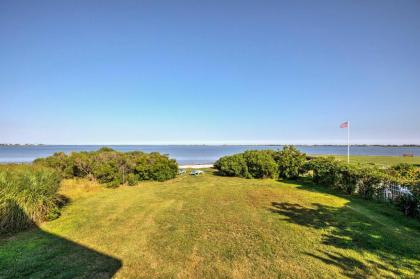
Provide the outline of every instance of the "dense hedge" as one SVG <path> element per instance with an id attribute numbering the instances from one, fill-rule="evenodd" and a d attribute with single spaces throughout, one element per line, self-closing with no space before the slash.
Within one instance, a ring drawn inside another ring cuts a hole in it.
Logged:
<path id="1" fill-rule="evenodd" d="M 374 196 L 379 194 L 379 191 L 383 189 L 383 185 L 385 182 L 389 182 L 390 177 L 386 175 L 387 174 L 373 166 L 363 167 L 356 165 L 350 165 L 344 162 L 336 160 L 331 157 L 326 158 L 320 157 L 310 161 L 310 168 L 313 172 L 313 180 L 318 184 L 338 190 L 339 190 L 347 194 L 357 194 L 366 199 L 372 199 Z"/>
<path id="2" fill-rule="evenodd" d="M 108 148 L 104 148 L 93 152 L 75 152 L 68 155 L 62 153 L 56 153 L 52 156 L 35 160 L 34 164 L 53 168 L 60 172 L 64 178 L 81 177 L 86 177 L 94 179 L 110 187 L 114 187 L 126 183 L 133 185 L 140 181 L 147 180 L 164 181 L 175 177 L 178 170 L 178 165 L 176 161 L 158 153 L 145 153 L 138 151 L 122 153 Z"/>
<path id="3" fill-rule="evenodd" d="M 262 150 L 254 150 L 228 156 L 221 157 L 214 165 L 220 175 L 250 178 L 277 178 L 294 179 L 299 177 L 308 172 L 312 174 L 313 181 L 318 184 L 337 190 L 350 195 L 357 195 L 365 199 L 386 199 L 385 195 L 392 186 L 401 186 L 407 188 L 413 195 L 404 193 L 392 199 L 406 215 L 415 216 L 420 216 L 420 169 L 411 164 L 399 164 L 386 169 L 381 169 L 373 165 L 369 166 L 355 165 L 340 161 L 332 157 L 315 157 L 307 156 L 292 146 L 285 146 L 282 151 Z"/>
<path id="4" fill-rule="evenodd" d="M 259 151 L 255 150 L 245 151 L 243 155 L 245 161 L 248 169 L 249 175 L 254 178 L 276 178 L 278 170 L 277 169 L 277 165 L 273 157 L 272 152 L 264 150 Z"/>
<path id="5" fill-rule="evenodd" d="M 220 175 L 227 176 L 235 176 L 240 177 L 251 178 L 251 176 L 248 171 L 248 167 L 242 152 L 241 154 L 237 154 L 228 156 L 221 157 L 218 161 L 215 162 L 214 166 L 218 171 Z"/>
<path id="6" fill-rule="evenodd" d="M 158 153 L 129 152 L 125 153 L 115 151 L 106 147 L 94 152 L 77 152 L 67 155 L 63 153 L 57 153 L 50 157 L 38 159 L 31 165 L 0 165 L 0 233 L 19 231 L 38 223 L 58 217 L 59 213 L 60 198 L 57 194 L 61 178 L 84 177 L 92 178 L 110 187 L 117 186 L 124 183 L 131 185 L 143 180 L 149 180 L 164 181 L 175 177 L 179 168 L 176 161 Z"/>
<path id="7" fill-rule="evenodd" d="M 402 211 L 407 215 L 416 216 L 420 216 L 420 168 L 413 166 L 415 165 L 405 163 L 401 163 L 394 166 L 387 170 L 389 174 L 396 178 L 399 184 L 409 189 L 414 196 L 409 196 L 405 195 L 401 196 L 397 199 L 397 203 Z"/>
<path id="8" fill-rule="evenodd" d="M 278 169 L 279 177 L 289 179 L 295 179 L 305 173 L 306 154 L 301 152 L 293 146 L 285 146 L 282 150 L 274 154 L 274 156 L 278 165 Z"/>
<path id="9" fill-rule="evenodd" d="M 380 169 L 374 166 L 368 166 L 352 165 L 330 158 L 319 157 L 311 160 L 309 164 L 309 169 L 312 170 L 313 180 L 318 184 L 338 190 L 350 195 L 357 195 L 365 199 L 382 199 L 385 191 L 393 185 L 397 185 L 408 188 L 412 194 L 403 194 L 394 199 L 396 203 L 406 215 L 415 216 L 419 216 L 420 180 L 420 170 L 414 166 L 406 164 L 400 164 L 387 169 Z"/>
<path id="10" fill-rule="evenodd" d="M 0 167 L 0 233 L 19 231 L 46 220 L 54 219 L 59 216 L 59 200 L 56 194 L 60 183 L 60 175 L 52 169 L 37 166 L 27 165 L 4 165 Z"/>
<path id="11" fill-rule="evenodd" d="M 227 156 L 220 158 L 213 166 L 218 170 L 220 175 L 229 176 L 235 176 L 247 178 L 275 178 L 277 175 L 277 165 L 270 151 L 266 151 L 250 150 L 243 153 Z"/>
<path id="12" fill-rule="evenodd" d="M 221 157 L 214 165 L 221 175 L 228 176 L 235 176 L 249 178 L 276 178 L 278 177 L 291 179 L 296 178 L 303 173 L 306 159 L 306 155 L 300 152 L 295 148 L 291 146 L 285 146 L 282 151 L 264 150 L 252 150 L 237 154 Z"/>

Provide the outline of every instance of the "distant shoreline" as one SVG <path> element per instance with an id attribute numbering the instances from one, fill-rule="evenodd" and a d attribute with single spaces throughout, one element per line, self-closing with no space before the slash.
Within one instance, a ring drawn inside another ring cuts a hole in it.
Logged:
<path id="1" fill-rule="evenodd" d="M 287 145 L 301 146 L 310 147 L 325 147 L 348 146 L 345 144 L 18 144 L 0 143 L 0 147 L 20 147 L 43 146 L 279 146 L 279 147 Z M 352 144 L 351 147 L 413 147 L 420 147 L 420 144 L 400 144 L 402 145 L 394 144 Z"/>

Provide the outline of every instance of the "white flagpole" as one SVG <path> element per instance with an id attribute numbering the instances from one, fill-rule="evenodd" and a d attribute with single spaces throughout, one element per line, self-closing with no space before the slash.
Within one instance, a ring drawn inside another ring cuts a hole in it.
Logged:
<path id="1" fill-rule="evenodd" d="M 350 136 L 350 121 L 347 121 L 348 126 L 347 128 L 348 132 L 347 143 L 348 143 L 347 150 L 347 159 L 349 165 L 350 159 L 350 138 L 349 140 Z"/>

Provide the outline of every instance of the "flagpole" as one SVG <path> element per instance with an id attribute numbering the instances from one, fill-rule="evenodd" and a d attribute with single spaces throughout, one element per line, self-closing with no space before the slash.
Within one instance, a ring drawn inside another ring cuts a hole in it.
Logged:
<path id="1" fill-rule="evenodd" d="M 348 130 L 347 145 L 348 145 L 347 148 L 347 159 L 349 165 L 350 159 L 350 138 L 349 140 L 350 136 L 350 121 L 347 121 L 348 125 L 347 130 Z"/>

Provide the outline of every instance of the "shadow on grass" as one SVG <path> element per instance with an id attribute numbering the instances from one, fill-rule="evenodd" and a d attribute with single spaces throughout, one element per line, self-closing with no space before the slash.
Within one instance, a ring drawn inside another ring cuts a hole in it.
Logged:
<path id="1" fill-rule="evenodd" d="M 0 235 L 0 278 L 112 278 L 122 265 L 120 260 L 56 235 L 46 232 L 35 226 L 31 229 L 16 234 Z"/>
<path id="2" fill-rule="evenodd" d="M 234 177 L 238 177 L 236 176 L 229 176 L 224 174 L 219 170 L 215 168 L 212 168 L 211 171 L 212 174 L 216 176 L 223 177 L 229 177 L 233 178 Z"/>
<path id="3" fill-rule="evenodd" d="M 312 203 L 310 207 L 294 203 L 272 202 L 270 211 L 280 215 L 288 222 L 315 229 L 323 230 L 322 243 L 330 247 L 339 248 L 315 251 L 306 254 L 327 264 L 337 266 L 344 275 L 352 277 L 364 277 L 373 275 L 380 270 L 391 273 L 395 276 L 403 276 L 401 269 L 410 270 L 418 274 L 420 270 L 418 263 L 420 259 L 420 248 L 418 243 L 412 243 L 404 237 L 399 228 L 392 227 L 394 221 L 387 223 L 377 221 L 374 216 L 367 216 L 354 210 L 352 206 L 356 203 L 358 208 L 368 203 L 368 201 L 350 199 L 345 207 L 333 207 L 318 203 Z M 306 181 L 293 181 L 294 184 L 300 184 L 299 188 L 314 192 L 330 192 L 323 189 Z M 381 262 L 362 257 L 365 252 L 377 255 Z M 340 253 L 338 249 L 355 252 L 361 257 L 355 258 L 346 254 Z M 399 216 L 397 211 L 393 217 Z"/>

